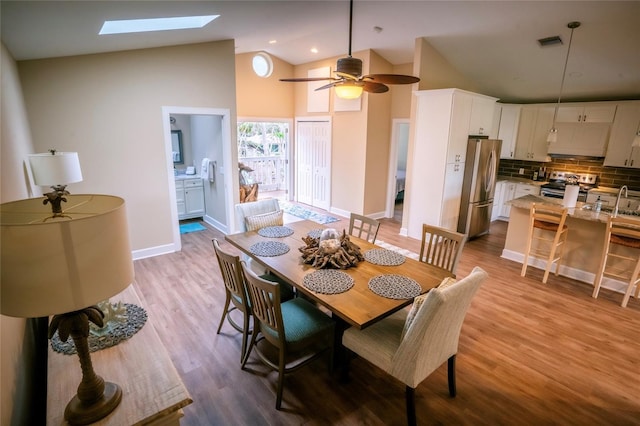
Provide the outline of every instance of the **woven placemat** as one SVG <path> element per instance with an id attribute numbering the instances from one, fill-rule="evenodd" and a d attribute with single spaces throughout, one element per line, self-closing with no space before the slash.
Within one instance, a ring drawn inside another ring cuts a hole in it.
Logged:
<path id="1" fill-rule="evenodd" d="M 124 303 L 127 315 L 127 320 L 123 322 L 115 322 L 109 323 L 111 330 L 105 334 L 98 336 L 90 333 L 88 338 L 89 350 L 93 352 L 116 345 L 121 342 L 128 339 L 141 329 L 147 321 L 147 313 L 142 307 L 132 304 Z M 76 349 L 73 340 L 69 337 L 66 342 L 62 342 L 57 330 L 51 340 L 52 349 L 57 352 L 70 355 L 76 353 Z"/>
<path id="2" fill-rule="evenodd" d="M 281 255 L 287 253 L 290 249 L 288 245 L 281 242 L 273 241 L 265 241 L 254 244 L 249 248 L 252 253 L 259 256 L 272 257 Z"/>
<path id="3" fill-rule="evenodd" d="M 315 229 L 310 231 L 309 231 L 307 235 L 308 236 L 312 238 L 316 238 L 316 239 L 320 238 L 323 229 Z"/>
<path id="4" fill-rule="evenodd" d="M 381 248 L 370 250 L 364 253 L 365 260 L 373 264 L 387 266 L 395 266 L 400 265 L 405 262 L 405 256 L 393 251 Z"/>
<path id="5" fill-rule="evenodd" d="M 270 227 L 265 227 L 258 230 L 258 234 L 264 237 L 273 238 L 281 238 L 286 237 L 294 233 L 293 229 L 285 226 L 268 226 Z"/>
<path id="6" fill-rule="evenodd" d="M 380 275 L 372 278 L 369 282 L 368 286 L 370 290 L 380 296 L 392 299 L 410 299 L 419 295 L 421 291 L 421 287 L 415 280 L 401 275 L 390 274 L 388 275 Z"/>
<path id="7" fill-rule="evenodd" d="M 303 279 L 303 286 L 315 292 L 325 294 L 336 294 L 344 292 L 353 287 L 354 281 L 352 277 L 342 271 L 332 270 L 319 270 L 306 275 Z"/>

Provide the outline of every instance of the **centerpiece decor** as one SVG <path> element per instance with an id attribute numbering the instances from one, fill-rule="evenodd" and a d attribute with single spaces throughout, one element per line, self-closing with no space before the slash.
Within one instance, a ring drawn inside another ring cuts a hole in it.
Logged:
<path id="1" fill-rule="evenodd" d="M 335 229 L 330 228 L 322 231 L 319 238 L 308 236 L 302 238 L 306 245 L 299 248 L 304 263 L 309 264 L 315 268 L 323 269 L 321 268 L 346 269 L 355 266 L 364 259 L 359 247 L 351 241 L 349 237 L 344 230 L 341 236 Z"/>

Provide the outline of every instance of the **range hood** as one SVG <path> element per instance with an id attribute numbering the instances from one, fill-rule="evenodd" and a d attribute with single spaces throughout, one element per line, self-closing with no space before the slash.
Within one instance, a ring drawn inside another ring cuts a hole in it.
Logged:
<path id="1" fill-rule="evenodd" d="M 605 156 L 592 156 L 586 155 L 566 154 L 552 153 L 548 153 L 548 156 L 552 159 L 579 160 L 600 161 L 604 161 Z"/>

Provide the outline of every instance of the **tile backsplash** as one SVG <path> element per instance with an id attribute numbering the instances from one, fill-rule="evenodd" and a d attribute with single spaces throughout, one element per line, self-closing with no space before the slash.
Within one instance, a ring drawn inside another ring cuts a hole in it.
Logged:
<path id="1" fill-rule="evenodd" d="M 541 167 L 546 167 L 547 174 L 552 171 L 568 171 L 576 173 L 582 173 L 597 174 L 599 177 L 599 185 L 609 187 L 619 187 L 626 184 L 630 190 L 635 190 L 640 191 L 640 169 L 609 167 L 603 166 L 603 159 L 559 159 L 555 158 L 550 162 L 536 162 L 520 160 L 500 159 L 498 174 L 501 176 L 527 178 L 532 179 L 534 171 L 538 171 Z M 524 174 L 519 174 L 520 169 L 524 169 Z"/>

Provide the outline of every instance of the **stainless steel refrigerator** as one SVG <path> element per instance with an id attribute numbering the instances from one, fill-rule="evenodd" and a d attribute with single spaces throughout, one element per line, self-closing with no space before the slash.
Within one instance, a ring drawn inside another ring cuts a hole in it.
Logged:
<path id="1" fill-rule="evenodd" d="M 465 164 L 458 228 L 458 232 L 467 234 L 469 239 L 488 233 L 490 225 L 501 144 L 501 140 L 472 137 L 468 142 Z"/>

